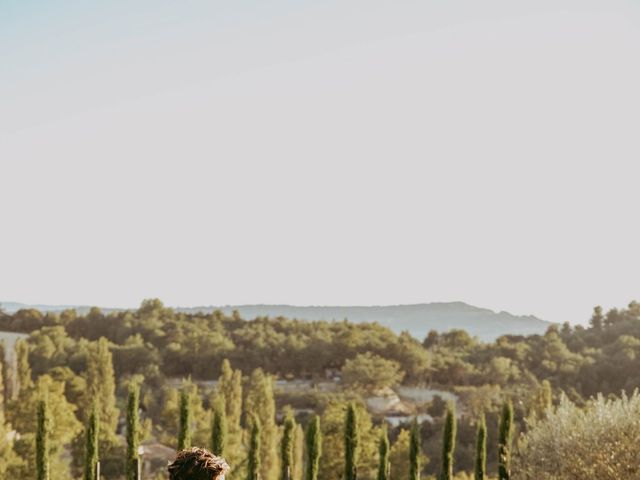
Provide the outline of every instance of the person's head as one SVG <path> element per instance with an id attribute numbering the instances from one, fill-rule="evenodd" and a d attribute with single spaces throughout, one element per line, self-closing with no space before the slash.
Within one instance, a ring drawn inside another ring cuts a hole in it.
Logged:
<path id="1" fill-rule="evenodd" d="M 221 457 L 215 455 L 205 449 L 194 447 L 179 452 L 173 462 L 169 464 L 168 468 L 170 480 L 224 480 L 224 476 L 229 468 L 227 462 Z"/>

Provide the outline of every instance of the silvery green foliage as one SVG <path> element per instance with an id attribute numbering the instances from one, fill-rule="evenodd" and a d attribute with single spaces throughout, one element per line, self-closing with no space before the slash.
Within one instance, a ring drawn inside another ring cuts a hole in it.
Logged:
<path id="1" fill-rule="evenodd" d="M 640 397 L 637 391 L 630 397 L 624 396 L 613 400 L 605 400 L 601 395 L 591 401 L 582 409 L 576 406 L 563 396 L 556 410 L 548 409 L 546 420 L 531 420 L 527 433 L 520 439 L 518 452 L 512 468 L 512 477 L 517 480 L 573 480 L 596 479 L 601 480 L 640 479 Z"/>

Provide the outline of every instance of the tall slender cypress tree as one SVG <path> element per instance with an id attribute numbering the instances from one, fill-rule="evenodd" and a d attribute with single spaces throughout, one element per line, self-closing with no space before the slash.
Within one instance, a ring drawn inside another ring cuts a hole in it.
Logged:
<path id="1" fill-rule="evenodd" d="M 126 441 L 127 439 L 127 450 L 125 464 L 125 476 L 127 480 L 136 480 L 137 468 L 138 452 L 140 436 L 139 413 L 139 386 L 134 384 L 129 387 L 126 418 L 127 430 Z"/>
<path id="2" fill-rule="evenodd" d="M 541 397 L 541 406 L 543 410 L 542 416 L 546 415 L 548 409 L 552 408 L 552 390 L 550 382 L 546 379 L 542 381 L 541 388 L 540 399 Z"/>
<path id="3" fill-rule="evenodd" d="M 231 367 L 229 360 L 225 359 L 222 364 L 220 377 L 219 377 L 217 390 L 221 397 L 224 397 L 225 406 L 227 419 L 230 431 L 234 432 L 240 430 L 240 423 L 242 412 L 242 373 L 238 370 L 234 371 Z"/>
<path id="4" fill-rule="evenodd" d="M 247 395 L 245 401 L 245 412 L 257 415 L 260 419 L 261 433 L 261 468 L 260 473 L 263 480 L 277 480 L 279 472 L 277 467 L 278 461 L 278 431 L 275 419 L 276 410 L 273 387 L 273 380 L 271 376 L 264 373 L 263 369 L 259 368 L 253 371 L 249 378 Z"/>
<path id="5" fill-rule="evenodd" d="M 221 372 L 216 390 L 217 397 L 224 397 L 227 428 L 227 436 L 225 450 L 225 456 L 231 465 L 239 466 L 245 461 L 245 455 L 242 446 L 243 431 L 241 425 L 241 419 L 243 411 L 243 387 L 242 372 L 239 370 L 233 370 L 228 360 L 224 360 L 222 365 Z"/>
<path id="6" fill-rule="evenodd" d="M 116 406 L 116 385 L 112 354 L 109 347 L 109 341 L 102 336 L 97 342 L 92 342 L 87 360 L 87 398 L 95 400 L 98 406 L 100 424 L 100 443 L 106 442 L 113 445 L 118 442 L 115 436 L 120 411 Z M 86 405 L 87 411 L 90 406 Z"/>
<path id="7" fill-rule="evenodd" d="M 534 397 L 531 405 L 530 412 L 531 415 L 538 419 L 542 419 L 546 418 L 547 412 L 552 406 L 552 390 L 549 380 L 543 380 Z"/>
<path id="8" fill-rule="evenodd" d="M 455 405 L 450 403 L 447 409 L 443 434 L 442 467 L 441 476 L 441 480 L 452 480 L 453 476 L 453 461 L 456 439 L 456 432 L 457 428 L 456 421 Z"/>
<path id="9" fill-rule="evenodd" d="M 16 373 L 18 388 L 18 393 L 26 391 L 29 387 L 33 385 L 32 374 L 29 362 L 29 347 L 26 341 L 21 339 L 16 341 L 15 345 L 16 365 Z"/>
<path id="10" fill-rule="evenodd" d="M 385 424 L 381 431 L 378 446 L 379 459 L 377 480 L 389 480 L 390 467 L 389 458 L 389 442 L 387 429 Z"/>
<path id="11" fill-rule="evenodd" d="M 6 349 L 4 340 L 0 340 L 0 409 L 4 409 L 4 404 L 10 400 L 9 395 L 7 368 Z"/>
<path id="12" fill-rule="evenodd" d="M 261 458 L 260 459 L 261 441 L 261 426 L 260 421 L 257 415 L 252 415 L 251 422 L 251 430 L 249 448 L 247 463 L 248 467 L 247 472 L 247 480 L 259 480 L 260 476 Z"/>
<path id="13" fill-rule="evenodd" d="M 91 411 L 86 429 L 85 438 L 86 438 L 85 449 L 84 480 L 96 480 L 96 465 L 99 460 L 99 445 L 98 441 L 99 437 L 99 417 L 98 410 L 95 400 L 92 404 Z"/>
<path id="14" fill-rule="evenodd" d="M 314 415 L 308 425 L 306 435 L 306 451 L 307 457 L 306 480 L 317 480 L 319 468 L 319 462 L 321 454 L 321 449 L 322 441 L 321 437 L 320 420 L 319 416 Z"/>
<path id="15" fill-rule="evenodd" d="M 213 453 L 220 456 L 224 456 L 225 454 L 227 439 L 227 418 L 224 398 L 220 398 L 214 403 L 214 407 L 212 420 L 211 441 L 211 449 Z"/>
<path id="16" fill-rule="evenodd" d="M 298 480 L 303 480 L 305 473 L 305 430 L 300 424 L 296 422 L 296 426 L 294 433 L 293 465 L 292 478 Z"/>
<path id="17" fill-rule="evenodd" d="M 357 468 L 359 453 L 359 438 L 357 410 L 355 405 L 352 401 L 348 406 L 345 418 L 344 445 L 345 447 L 345 480 L 357 480 Z"/>
<path id="18" fill-rule="evenodd" d="M 10 429 L 8 425 L 5 422 L 4 412 L 0 409 L 0 479 L 4 479 L 7 478 L 7 472 L 10 467 L 17 462 L 17 456 L 13 448 L 13 446 L 8 440 Z"/>
<path id="19" fill-rule="evenodd" d="M 420 480 L 420 461 L 419 461 L 421 446 L 420 431 L 418 422 L 414 420 L 411 431 L 410 438 L 410 463 L 409 480 Z"/>
<path id="20" fill-rule="evenodd" d="M 510 480 L 511 448 L 511 441 L 513 426 L 513 406 L 510 400 L 503 405 L 499 428 L 499 443 L 498 447 L 499 455 L 498 476 L 499 480 Z"/>
<path id="21" fill-rule="evenodd" d="M 486 441 L 487 437 L 486 422 L 484 414 L 482 414 L 478 423 L 476 445 L 476 450 L 475 469 L 474 480 L 486 480 Z"/>
<path id="22" fill-rule="evenodd" d="M 37 415 L 36 446 L 36 480 L 49 480 L 50 473 L 49 460 L 49 452 L 50 448 L 49 441 L 49 435 L 50 423 L 47 396 L 46 395 L 37 402 Z"/>
<path id="23" fill-rule="evenodd" d="M 296 424 L 292 414 L 290 412 L 285 419 L 283 427 L 283 434 L 281 442 L 281 474 L 280 476 L 281 480 L 292 480 L 293 466 L 294 440 L 294 436 Z"/>
<path id="24" fill-rule="evenodd" d="M 191 401 L 189 392 L 186 388 L 181 390 L 180 401 L 180 407 L 178 443 L 178 451 L 191 447 Z"/>

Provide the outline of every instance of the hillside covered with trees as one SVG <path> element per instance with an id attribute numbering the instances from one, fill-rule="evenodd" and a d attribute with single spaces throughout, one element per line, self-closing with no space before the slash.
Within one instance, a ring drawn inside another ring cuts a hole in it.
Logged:
<path id="1" fill-rule="evenodd" d="M 233 469 L 230 478 L 244 480 L 252 468 L 260 468 L 263 480 L 276 480 L 284 461 L 279 448 L 285 438 L 290 446 L 292 479 L 300 480 L 309 461 L 304 445 L 311 440 L 308 431 L 317 420 L 322 458 L 316 469 L 319 480 L 338 480 L 344 477 L 345 452 L 343 443 L 345 413 L 354 408 L 359 438 L 358 478 L 379 478 L 378 458 L 382 437 L 388 432 L 388 454 L 393 478 L 409 478 L 410 474 L 439 475 L 442 469 L 443 433 L 455 422 L 455 448 L 448 453 L 460 479 L 476 470 L 478 425 L 485 424 L 487 445 L 498 445 L 504 433 L 498 427 L 510 401 L 514 435 L 528 434 L 534 419 L 543 422 L 553 404 L 583 408 L 594 395 L 615 396 L 640 386 L 640 304 L 633 302 L 625 309 L 604 312 L 596 306 L 588 327 L 551 326 L 544 335 L 504 336 L 486 344 L 459 330 L 416 338 L 406 333 L 397 334 L 379 324 L 291 320 L 283 317 L 243 320 L 238 313 L 184 313 L 165 308 L 159 300 L 147 300 L 136 311 L 105 313 L 93 308 L 83 316 L 72 310 L 50 313 L 28 310 L 0 314 L 0 330 L 29 335 L 16 344 L 15 361 L 3 361 L 0 406 L 0 478 L 27 478 L 36 463 L 39 402 L 46 391 L 47 405 L 55 424 L 51 434 L 51 478 L 82 478 L 86 427 L 97 411 L 100 455 L 104 478 L 118 478 L 125 473 L 127 413 L 132 391 L 139 392 L 140 441 L 176 448 L 185 442 L 183 425 L 189 424 L 190 443 L 210 446 L 224 414 L 226 451 Z M 439 395 L 428 401 L 405 401 L 405 422 L 386 425 L 387 414 L 371 409 L 370 398 L 399 387 L 448 392 L 456 396 L 456 415 Z M 491 449 L 486 461 L 488 472 L 498 472 L 498 454 Z M 247 454 L 256 438 L 259 442 L 258 467 Z M 529 445 L 542 445 L 545 441 L 530 439 Z M 413 450 L 416 464 L 407 460 Z M 299 383 L 305 388 L 291 388 Z"/>
<path id="2" fill-rule="evenodd" d="M 313 321 L 347 319 L 352 323 L 375 323 L 388 327 L 396 333 L 406 331 L 416 338 L 424 338 L 431 329 L 441 332 L 453 329 L 462 329 L 484 341 L 492 341 L 501 335 L 516 334 L 520 335 L 543 334 L 551 324 L 532 315 L 518 316 L 503 311 L 498 312 L 459 302 L 440 302 L 404 305 L 369 306 L 303 306 L 281 305 L 247 305 L 184 307 L 174 308 L 175 312 L 191 314 L 210 314 L 217 310 L 230 317 L 235 310 L 242 318 L 250 319 L 261 317 L 283 317 L 293 319 Z M 85 306 L 51 305 L 29 305 L 12 302 L 0 302 L 0 306 L 8 313 L 14 313 L 20 310 L 34 309 L 46 313 L 59 313 L 65 310 L 73 310 L 84 315 L 93 307 Z M 123 309 L 101 309 L 108 314 Z"/>

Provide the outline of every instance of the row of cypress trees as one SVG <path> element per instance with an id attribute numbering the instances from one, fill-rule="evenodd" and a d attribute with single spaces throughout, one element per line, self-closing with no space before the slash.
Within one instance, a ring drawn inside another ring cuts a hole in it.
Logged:
<path id="1" fill-rule="evenodd" d="M 510 480 L 511 447 L 513 427 L 513 404 L 509 401 L 503 405 L 499 426 L 498 457 L 498 480 Z M 443 442 L 440 480 L 453 480 L 454 455 L 457 429 L 456 415 L 454 405 L 450 404 L 447 409 L 443 431 Z M 478 422 L 476 446 L 476 457 L 474 475 L 474 480 L 487 480 L 488 476 L 486 467 L 487 449 L 487 430 L 485 416 L 482 414 Z M 419 425 L 415 420 L 410 432 L 409 463 L 410 461 L 409 480 L 419 480 L 421 471 L 420 460 L 421 445 Z M 389 480 L 390 465 L 389 460 L 389 443 L 386 428 L 383 428 L 379 444 L 379 462 L 377 480 Z M 348 433 L 348 429 L 351 424 L 348 413 L 347 420 L 347 432 L 345 436 L 345 442 L 354 435 Z M 351 478 L 346 475 L 346 480 L 355 480 L 355 476 Z M 345 453 L 350 452 L 345 447 Z"/>
<path id="2" fill-rule="evenodd" d="M 345 459 L 344 466 L 345 480 L 357 480 L 357 469 L 360 437 L 357 422 L 357 412 L 355 404 L 349 403 L 345 417 L 344 442 Z M 304 475 L 305 480 L 317 480 L 319 469 L 321 453 L 322 438 L 320 420 L 319 416 L 314 415 L 308 424 L 305 436 L 306 468 Z M 284 421 L 280 452 L 281 456 L 281 467 L 280 480 L 291 480 L 291 474 L 293 467 L 293 448 L 296 423 L 293 417 L 290 413 Z M 251 431 L 249 444 L 247 480 L 259 480 L 260 460 L 260 420 L 255 416 L 251 417 Z M 388 464 L 388 441 L 387 439 L 385 453 Z M 212 431 L 216 431 L 216 417 L 214 414 L 214 423 Z M 379 480 L 388 480 L 388 472 L 385 477 Z M 220 454 L 224 453 L 213 449 L 214 453 Z M 212 439 L 214 445 L 217 441 Z"/>
<path id="3" fill-rule="evenodd" d="M 511 465 L 511 448 L 513 428 L 513 404 L 508 400 L 503 406 L 499 423 L 498 454 L 498 476 L 499 480 L 510 480 L 511 474 L 510 463 Z M 481 415 L 478 424 L 476 445 L 475 480 L 487 480 L 487 475 L 486 461 L 487 455 L 487 430 L 485 416 Z"/>
<path id="4" fill-rule="evenodd" d="M 513 406 L 510 400 L 503 405 L 499 423 L 498 454 L 498 480 L 511 480 L 511 448 L 513 428 Z M 456 437 L 456 418 L 454 405 L 450 404 L 447 410 L 444 427 L 442 461 L 441 480 L 453 480 L 453 461 Z M 486 464 L 487 456 L 487 433 L 486 420 L 484 414 L 479 417 L 476 440 L 476 454 L 474 474 L 474 480 L 486 480 L 488 477 Z"/>
<path id="5" fill-rule="evenodd" d="M 127 450 L 125 462 L 125 479 L 136 480 L 136 473 L 140 435 L 139 416 L 139 387 L 133 384 L 129 390 L 126 419 L 127 429 Z M 357 480 L 360 435 L 358 429 L 357 409 L 354 403 L 350 403 L 346 411 L 344 433 L 344 480 Z M 37 403 L 36 461 L 37 480 L 49 480 L 49 413 L 46 395 Z M 498 453 L 498 480 L 510 480 L 511 445 L 513 426 L 513 407 L 510 401 L 503 405 L 499 426 Z M 440 480 L 452 480 L 457 427 L 454 405 L 450 404 L 446 413 L 443 434 L 442 464 Z M 96 480 L 96 467 L 98 459 L 99 413 L 94 402 L 88 421 L 86 432 L 84 480 Z M 321 450 L 321 438 L 320 419 L 316 414 L 309 422 L 306 433 L 306 450 L 307 456 L 305 480 L 317 480 Z M 290 480 L 293 466 L 293 448 L 296 422 L 290 413 L 284 421 L 281 445 L 281 471 L 280 480 Z M 259 480 L 261 427 L 259 418 L 253 414 L 250 419 L 250 434 L 248 458 L 247 480 Z M 214 409 L 210 450 L 224 456 L 227 434 L 224 402 L 217 402 Z M 483 414 L 478 421 L 474 480 L 486 480 L 487 436 L 486 420 Z M 191 420 L 190 399 L 188 392 L 182 391 L 180 399 L 180 425 L 178 437 L 178 450 L 191 447 Z M 421 450 L 419 424 L 415 420 L 410 433 L 409 480 L 419 480 L 421 467 L 419 459 Z M 379 442 L 379 462 L 377 480 L 389 480 L 390 473 L 388 430 L 383 428 Z"/>
<path id="6" fill-rule="evenodd" d="M 307 458 L 305 476 L 305 480 L 317 480 L 319 468 L 319 462 L 321 454 L 321 434 L 319 417 L 316 414 L 309 423 L 306 433 L 306 446 Z M 293 458 L 295 427 L 295 421 L 292 415 L 288 415 L 284 423 L 283 434 L 280 451 L 281 457 L 281 469 L 280 480 L 291 480 L 291 476 L 293 468 Z M 259 480 L 260 462 L 260 438 L 261 430 L 260 421 L 256 416 L 252 416 L 251 421 L 251 431 L 249 444 L 247 480 Z M 221 453 L 214 450 L 214 453 Z"/>
<path id="7" fill-rule="evenodd" d="M 129 390 L 126 421 L 127 425 L 127 452 L 125 462 L 125 479 L 130 480 L 136 480 L 136 473 L 140 432 L 138 411 L 139 405 L 139 387 L 134 385 Z M 37 404 L 36 458 L 36 480 L 49 480 L 50 476 L 49 469 L 49 439 L 51 419 L 46 394 Z M 99 456 L 99 416 L 97 404 L 93 402 L 91 410 L 85 431 L 85 459 L 83 480 L 97 480 L 96 475 Z"/>

